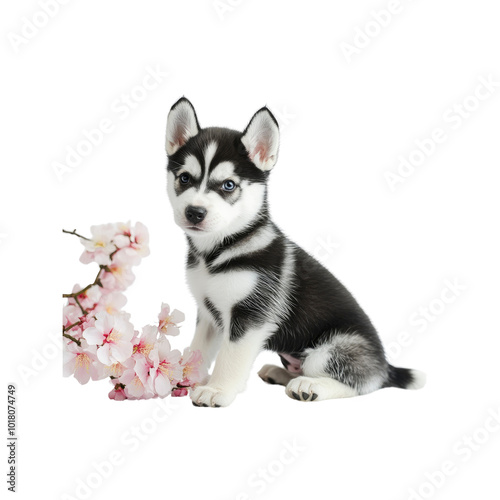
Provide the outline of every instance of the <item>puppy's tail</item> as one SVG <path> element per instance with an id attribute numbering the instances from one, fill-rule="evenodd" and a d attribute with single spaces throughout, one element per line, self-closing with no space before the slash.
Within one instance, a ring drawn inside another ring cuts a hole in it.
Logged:
<path id="1" fill-rule="evenodd" d="M 426 384 L 426 374 L 418 370 L 395 367 L 389 364 L 388 371 L 388 379 L 384 387 L 394 387 L 406 389 L 420 389 Z"/>

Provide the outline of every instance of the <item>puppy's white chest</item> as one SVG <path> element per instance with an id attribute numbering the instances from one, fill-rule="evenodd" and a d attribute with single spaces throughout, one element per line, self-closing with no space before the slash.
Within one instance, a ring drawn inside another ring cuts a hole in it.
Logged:
<path id="1" fill-rule="evenodd" d="M 198 304 L 202 305 L 207 298 L 221 313 L 229 313 L 233 306 L 247 297 L 256 286 L 258 276 L 256 272 L 248 270 L 243 270 L 224 272 L 210 273 L 204 261 L 200 260 L 196 266 L 187 270 L 187 278 L 188 284 Z"/>

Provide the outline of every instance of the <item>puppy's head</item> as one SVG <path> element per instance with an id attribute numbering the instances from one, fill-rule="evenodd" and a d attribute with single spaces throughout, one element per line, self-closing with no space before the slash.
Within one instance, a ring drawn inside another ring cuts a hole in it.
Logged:
<path id="1" fill-rule="evenodd" d="M 265 205 L 267 176 L 277 161 L 279 142 L 279 128 L 276 120 L 269 110 L 265 107 L 256 112 L 243 132 L 222 128 L 200 128 L 194 107 L 187 99 L 181 98 L 171 109 L 168 116 L 166 138 L 166 149 L 168 156 L 168 195 L 173 208 L 176 223 L 194 240 L 205 246 L 242 231 L 258 219 Z"/>

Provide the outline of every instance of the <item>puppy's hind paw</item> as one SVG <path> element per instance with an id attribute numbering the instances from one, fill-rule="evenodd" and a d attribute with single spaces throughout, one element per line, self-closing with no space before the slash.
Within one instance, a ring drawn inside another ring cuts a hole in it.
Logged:
<path id="1" fill-rule="evenodd" d="M 258 376 L 265 382 L 271 384 L 277 384 L 285 386 L 289 383 L 288 382 L 295 376 L 283 368 L 277 366 L 266 364 L 268 365 L 264 365 L 258 373 Z"/>
<path id="2" fill-rule="evenodd" d="M 325 377 L 320 377 L 316 378 L 303 376 L 299 376 L 288 383 L 286 387 L 286 393 L 290 398 L 307 402 L 356 396 L 358 394 L 356 390 L 334 379 Z"/>

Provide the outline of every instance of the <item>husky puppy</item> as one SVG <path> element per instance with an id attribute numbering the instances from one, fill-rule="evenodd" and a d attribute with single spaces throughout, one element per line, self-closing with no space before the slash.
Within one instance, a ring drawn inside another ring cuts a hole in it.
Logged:
<path id="1" fill-rule="evenodd" d="M 265 364 L 258 374 L 265 382 L 284 385 L 288 396 L 300 401 L 313 401 L 362 395 L 384 387 L 419 388 L 424 384 L 423 374 L 414 370 L 393 367 L 386 361 L 382 344 L 372 323 L 347 289 L 325 268 L 301 248 L 288 239 L 272 221 L 269 214 L 266 182 L 278 158 L 279 126 L 272 113 L 265 107 L 256 112 L 243 132 L 222 128 L 200 128 L 194 106 L 183 97 L 169 111 L 166 135 L 168 193 L 176 222 L 186 233 L 189 250 L 187 260 L 187 280 L 198 306 L 197 326 L 191 348 L 201 350 L 207 370 L 215 358 L 213 372 L 206 382 L 190 392 L 194 405 L 215 407 L 228 406 L 243 389 L 257 355 L 265 348 L 280 354 L 284 368 Z"/>

